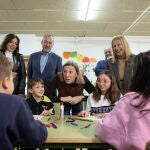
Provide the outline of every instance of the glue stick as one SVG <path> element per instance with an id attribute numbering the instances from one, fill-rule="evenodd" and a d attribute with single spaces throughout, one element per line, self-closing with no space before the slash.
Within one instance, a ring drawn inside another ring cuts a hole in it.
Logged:
<path id="1" fill-rule="evenodd" d="M 64 116 L 64 105 L 62 101 L 60 104 L 60 116 L 63 120 Z"/>

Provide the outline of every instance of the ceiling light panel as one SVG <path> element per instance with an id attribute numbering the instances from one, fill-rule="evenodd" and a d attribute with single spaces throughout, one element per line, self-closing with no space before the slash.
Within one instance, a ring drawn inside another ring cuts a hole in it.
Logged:
<path id="1" fill-rule="evenodd" d="M 79 19 L 83 21 L 87 21 L 92 20 L 95 18 L 97 13 L 96 14 L 97 10 L 97 6 L 100 6 L 100 3 L 103 1 L 99 0 L 82 0 L 81 2 L 80 0 L 79 8 L 80 12 L 79 10 Z"/>

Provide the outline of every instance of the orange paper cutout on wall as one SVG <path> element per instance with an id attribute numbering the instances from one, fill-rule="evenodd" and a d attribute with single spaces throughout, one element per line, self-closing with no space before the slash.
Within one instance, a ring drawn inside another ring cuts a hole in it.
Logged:
<path id="1" fill-rule="evenodd" d="M 66 59 L 70 58 L 71 52 L 63 52 L 63 57 Z"/>
<path id="2" fill-rule="evenodd" d="M 81 62 L 86 63 L 90 62 L 93 63 L 97 62 L 96 58 L 90 58 L 86 56 L 82 56 L 84 55 L 78 53 L 77 51 L 72 51 L 74 52 L 63 52 L 63 56 L 66 60 L 67 59 L 71 57 L 71 58 L 75 58 L 77 61 Z"/>
<path id="3" fill-rule="evenodd" d="M 96 58 L 90 58 L 90 62 L 94 63 L 97 62 Z"/>

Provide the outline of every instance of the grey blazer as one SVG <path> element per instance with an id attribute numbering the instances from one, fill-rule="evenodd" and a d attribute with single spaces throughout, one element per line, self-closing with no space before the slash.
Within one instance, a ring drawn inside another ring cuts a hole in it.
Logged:
<path id="1" fill-rule="evenodd" d="M 112 72 L 116 80 L 118 87 L 120 90 L 120 91 L 123 95 L 129 91 L 130 83 L 133 72 L 133 67 L 135 56 L 136 55 L 131 55 L 131 57 L 126 61 L 125 65 L 124 80 L 124 85 L 123 90 L 121 87 L 119 73 L 118 67 L 118 63 L 117 61 L 114 63 L 113 64 L 111 59 L 110 59 L 107 61 L 106 68 Z"/>

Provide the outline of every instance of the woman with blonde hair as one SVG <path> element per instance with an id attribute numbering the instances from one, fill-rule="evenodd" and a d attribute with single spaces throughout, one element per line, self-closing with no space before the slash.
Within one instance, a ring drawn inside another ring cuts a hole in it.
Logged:
<path id="1" fill-rule="evenodd" d="M 77 115 L 82 109 L 82 99 L 84 98 L 83 93 L 84 88 L 88 93 L 89 93 L 93 92 L 94 88 L 94 87 L 91 83 L 86 76 L 83 75 L 80 71 L 77 63 L 73 61 L 68 61 L 63 65 L 63 69 L 62 72 L 58 73 L 52 81 L 51 83 L 46 90 L 45 95 L 49 97 L 52 101 L 53 102 L 63 102 L 64 104 L 64 114 L 66 115 L 70 115 L 70 111 L 72 108 L 72 115 Z M 58 91 L 58 96 L 53 96 L 52 93 L 56 88 Z"/>
<path id="2" fill-rule="evenodd" d="M 135 55 L 133 55 L 129 46 L 129 44 L 124 36 L 120 35 L 119 35 L 117 36 L 116 36 L 112 39 L 111 46 L 113 54 L 112 59 L 109 59 L 107 62 L 107 69 L 109 69 L 114 75 L 115 76 L 118 87 L 123 95 L 127 92 L 129 91 L 130 81 L 131 80 L 133 67 Z"/>

